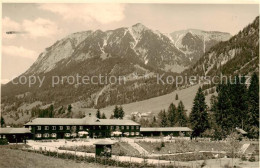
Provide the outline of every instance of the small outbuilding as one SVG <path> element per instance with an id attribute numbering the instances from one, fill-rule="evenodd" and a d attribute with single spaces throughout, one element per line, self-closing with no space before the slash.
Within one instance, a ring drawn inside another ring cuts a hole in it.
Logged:
<path id="1" fill-rule="evenodd" d="M 8 127 L 4 128 L 0 128 L 0 139 L 8 139 L 6 140 L 10 143 L 19 143 L 23 142 L 26 143 L 26 139 L 29 139 L 31 137 L 31 133 L 29 129 L 27 128 L 17 128 Z"/>
<path id="2" fill-rule="evenodd" d="M 111 157 L 112 155 L 112 146 L 114 143 L 115 142 L 104 140 L 100 140 L 102 141 L 99 141 L 93 144 L 96 146 L 96 157 L 98 156 Z"/>

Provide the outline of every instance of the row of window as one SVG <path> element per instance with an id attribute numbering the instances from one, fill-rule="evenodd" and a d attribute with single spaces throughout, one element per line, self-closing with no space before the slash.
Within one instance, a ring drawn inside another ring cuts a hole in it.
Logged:
<path id="1" fill-rule="evenodd" d="M 129 130 L 129 128 L 133 130 L 136 128 L 137 129 L 139 129 L 139 126 L 106 126 L 106 129 L 114 130 L 116 129 L 120 129 L 124 130 L 125 129 Z M 76 126 L 57 126 L 59 127 L 59 130 L 64 130 L 64 127 L 65 127 L 66 130 L 75 129 L 76 131 Z M 44 130 L 50 130 L 51 127 L 51 130 L 55 130 L 58 128 L 55 126 L 44 126 Z M 93 129 L 101 129 L 101 126 L 93 126 Z M 37 126 L 37 130 L 42 130 L 42 126 Z M 79 126 L 79 130 L 83 130 L 83 126 Z M 31 127 L 30 128 L 31 130 Z"/>
<path id="2" fill-rule="evenodd" d="M 59 126 L 59 130 L 64 130 L 64 127 L 65 127 L 66 130 L 75 129 L 76 129 L 76 126 L 63 126 Z M 44 130 L 50 130 L 50 127 L 51 127 L 51 130 L 55 130 L 58 128 L 55 126 L 48 126 L 44 126 Z M 37 126 L 37 130 L 41 130 L 42 128 L 42 126 Z M 79 126 L 79 130 L 83 130 L 83 126 Z"/>
<path id="3" fill-rule="evenodd" d="M 0 135 L 0 139 L 1 138 L 5 139 L 7 137 L 4 135 Z"/>
<path id="4" fill-rule="evenodd" d="M 52 134 L 46 133 L 42 134 L 36 134 L 37 139 L 38 138 L 43 138 L 41 137 L 46 138 L 51 138 L 49 137 L 56 138 L 57 136 L 57 134 L 55 133 L 50 133 Z M 141 134 L 138 132 L 127 132 L 123 134 L 126 136 L 131 136 L 129 135 L 134 136 L 138 136 Z M 67 136 L 67 138 L 73 136 L 71 137 L 76 137 L 77 135 L 77 133 L 66 133 L 64 134 L 66 138 Z M 92 135 L 97 136 L 101 135 L 101 133 L 95 133 Z M 78 134 L 79 136 L 80 137 L 84 136 L 82 134 Z M 113 136 L 113 133 L 111 133 L 111 136 Z"/>

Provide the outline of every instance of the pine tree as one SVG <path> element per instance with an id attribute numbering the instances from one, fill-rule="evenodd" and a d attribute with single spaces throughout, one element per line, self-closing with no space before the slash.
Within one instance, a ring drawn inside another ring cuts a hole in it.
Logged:
<path id="1" fill-rule="evenodd" d="M 100 118 L 99 119 L 101 118 L 101 114 L 99 108 L 96 113 L 96 118 Z M 104 113 L 103 112 L 103 114 L 104 114 Z"/>
<path id="2" fill-rule="evenodd" d="M 118 109 L 118 117 L 119 119 L 123 119 L 124 115 L 124 112 L 122 107 L 121 105 Z"/>
<path id="3" fill-rule="evenodd" d="M 54 116 L 53 112 L 54 114 L 54 106 L 52 105 L 51 104 L 48 110 L 49 116 L 47 117 L 51 118 L 55 117 Z"/>
<path id="4" fill-rule="evenodd" d="M 247 100 L 247 88 L 245 84 L 245 77 L 240 77 L 236 76 L 232 83 L 232 85 L 230 81 L 227 86 L 229 90 L 230 93 L 229 98 L 230 98 L 233 109 L 234 114 L 229 114 L 233 116 L 233 128 L 238 127 L 242 128 L 243 124 L 242 123 L 246 120 L 246 116 L 248 107 Z"/>
<path id="5" fill-rule="evenodd" d="M 174 126 L 175 122 L 176 110 L 176 106 L 172 103 L 171 103 L 168 109 L 168 120 L 169 126 L 172 126 L 170 127 Z"/>
<path id="6" fill-rule="evenodd" d="M 114 113 L 113 118 L 114 118 L 118 119 L 119 117 L 119 109 L 117 105 L 116 104 L 114 111 L 113 110 Z"/>
<path id="7" fill-rule="evenodd" d="M 160 126 L 163 127 L 167 127 L 168 123 L 167 120 L 167 116 L 165 110 L 161 110 L 159 114 L 160 120 L 161 118 Z"/>
<path id="8" fill-rule="evenodd" d="M 231 95 L 229 88 L 227 84 L 220 84 L 217 89 L 218 95 L 216 107 L 215 117 L 217 125 L 221 127 L 222 130 L 224 135 L 229 135 L 232 130 L 234 127 L 235 120 L 236 120 L 234 116 L 234 111 L 230 98 L 230 93 Z"/>
<path id="9" fill-rule="evenodd" d="M 175 119 L 175 124 L 176 122 L 175 126 L 179 126 L 184 127 L 182 126 L 187 126 L 187 117 L 185 112 L 185 108 L 183 103 L 181 100 L 178 105 Z"/>
<path id="10" fill-rule="evenodd" d="M 70 114 L 71 112 L 72 108 L 71 104 L 69 104 L 67 109 Z"/>
<path id="11" fill-rule="evenodd" d="M 178 98 L 178 94 L 176 94 L 175 99 L 176 100 L 180 99 Z"/>
<path id="12" fill-rule="evenodd" d="M 104 119 L 106 119 L 106 116 L 103 112 L 101 118 Z"/>
<path id="13" fill-rule="evenodd" d="M 248 89 L 248 107 L 247 122 L 246 129 L 249 133 L 250 136 L 254 138 L 258 138 L 259 136 L 259 80 L 256 73 L 255 72 L 252 76 L 250 85 Z"/>
<path id="14" fill-rule="evenodd" d="M 155 116 L 154 116 L 150 125 L 151 127 L 155 127 L 158 126 L 157 120 Z"/>
<path id="15" fill-rule="evenodd" d="M 112 114 L 111 113 L 110 119 L 114 119 L 114 115 Z"/>
<path id="16" fill-rule="evenodd" d="M 205 102 L 205 97 L 202 91 L 201 87 L 200 86 L 195 97 L 193 104 L 192 110 L 190 116 L 190 123 L 192 126 L 193 131 L 192 135 L 196 137 L 201 135 L 205 130 L 209 128 L 208 116 L 207 111 L 207 106 Z"/>
<path id="17" fill-rule="evenodd" d="M 3 127 L 5 123 L 4 119 L 5 118 L 1 117 L 1 127 Z"/>

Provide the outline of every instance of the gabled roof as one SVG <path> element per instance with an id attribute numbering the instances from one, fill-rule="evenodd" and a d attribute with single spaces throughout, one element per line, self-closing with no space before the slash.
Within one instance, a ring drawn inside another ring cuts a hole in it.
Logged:
<path id="1" fill-rule="evenodd" d="M 64 118 L 36 118 L 29 122 L 24 125 L 83 125 L 84 121 L 85 120 L 80 119 Z"/>
<path id="2" fill-rule="evenodd" d="M 180 132 L 178 131 L 190 132 L 193 130 L 187 127 L 150 127 L 142 128 L 141 126 L 140 131 L 141 132 Z"/>
<path id="3" fill-rule="evenodd" d="M 13 128 L 10 127 L 6 128 L 0 128 L 0 134 L 22 134 L 31 133 L 29 129 L 27 128 Z"/>
<path id="4" fill-rule="evenodd" d="M 65 118 L 37 118 L 25 124 L 25 125 L 29 126 L 30 125 L 141 125 L 131 120 L 127 120 L 111 119 L 98 119 L 95 117 L 86 117 L 84 118 L 79 119 Z"/>

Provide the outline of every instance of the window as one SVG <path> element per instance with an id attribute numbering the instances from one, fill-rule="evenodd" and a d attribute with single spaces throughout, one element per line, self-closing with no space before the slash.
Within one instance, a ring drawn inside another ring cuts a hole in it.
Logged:
<path id="1" fill-rule="evenodd" d="M 45 130 L 49 130 L 49 126 L 45 126 Z"/>
<path id="2" fill-rule="evenodd" d="M 66 137 L 70 137 L 70 133 L 66 133 L 65 136 Z"/>
<path id="3" fill-rule="evenodd" d="M 83 126 L 79 126 L 79 130 L 83 130 Z"/>
<path id="4" fill-rule="evenodd" d="M 37 138 L 41 138 L 43 136 L 40 134 L 36 134 L 36 135 Z"/>
<path id="5" fill-rule="evenodd" d="M 52 130 L 56 130 L 56 126 L 52 126 Z"/>
<path id="6" fill-rule="evenodd" d="M 2 138 L 2 135 L 0 135 L 0 138 Z"/>
<path id="7" fill-rule="evenodd" d="M 116 126 L 117 131 L 119 128 L 119 126 Z"/>
<path id="8" fill-rule="evenodd" d="M 67 130 L 70 130 L 70 126 L 66 126 Z"/>
<path id="9" fill-rule="evenodd" d="M 72 129 L 75 130 L 76 130 L 76 126 L 72 126 Z"/>
<path id="10" fill-rule="evenodd" d="M 45 133 L 44 136 L 44 138 L 49 138 L 49 133 Z"/>
<path id="11" fill-rule="evenodd" d="M 52 138 L 56 138 L 57 134 L 56 133 L 52 133 L 51 136 Z"/>
<path id="12" fill-rule="evenodd" d="M 139 136 L 141 134 L 138 132 L 136 132 L 136 135 Z"/>
<path id="13" fill-rule="evenodd" d="M 134 132 L 131 132 L 131 135 L 134 136 Z"/>
<path id="14" fill-rule="evenodd" d="M 134 128 L 135 130 L 135 126 L 131 126 L 132 131 Z"/>
<path id="15" fill-rule="evenodd" d="M 33 129 L 31 128 L 33 127 L 29 126 L 29 130 Z"/>
<path id="16" fill-rule="evenodd" d="M 63 130 L 63 126 L 59 126 L 59 129 L 62 130 Z"/>
<path id="17" fill-rule="evenodd" d="M 41 126 L 37 126 L 37 130 L 41 130 Z"/>
<path id="18" fill-rule="evenodd" d="M 129 129 L 129 126 L 127 126 L 127 129 Z"/>
<path id="19" fill-rule="evenodd" d="M 3 135 L 3 139 L 7 138 L 6 137 L 6 135 Z"/>

